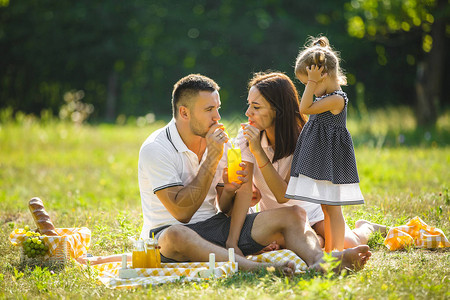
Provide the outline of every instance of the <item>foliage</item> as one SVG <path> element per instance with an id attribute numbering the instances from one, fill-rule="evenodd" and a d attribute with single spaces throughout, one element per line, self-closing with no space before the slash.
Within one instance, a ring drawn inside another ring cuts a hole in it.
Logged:
<path id="1" fill-rule="evenodd" d="M 399 1 L 360 0 L 355 0 L 346 4 L 346 10 L 353 16 L 349 18 L 348 25 L 349 34 L 356 37 L 361 38 L 367 35 L 373 37 L 380 35 L 386 37 L 390 34 L 400 31 L 404 32 L 417 31 L 426 33 L 430 31 L 435 18 L 434 14 L 442 15 L 446 12 L 435 12 L 437 0 L 416 1 L 418 0 Z M 429 42 L 430 36 L 425 36 L 423 46 L 424 52 L 429 52 L 431 46 Z"/>
<path id="2" fill-rule="evenodd" d="M 378 62 L 388 73 L 395 74 L 400 73 L 402 77 L 408 74 L 405 80 L 414 82 L 415 88 L 409 91 L 416 103 L 416 114 L 419 124 L 427 126 L 435 124 L 440 108 L 448 98 L 444 87 L 449 78 L 447 70 L 449 65 L 446 45 L 450 36 L 449 23 L 450 7 L 447 0 L 409 0 L 405 1 L 387 0 L 352 0 L 345 4 L 348 26 L 348 32 L 351 36 L 361 39 L 365 38 L 376 43 L 376 55 Z M 403 94 L 403 100 L 408 101 L 408 95 Z M 396 87 L 399 82 L 396 81 L 392 87 Z M 412 66 L 417 69 L 413 72 Z"/>
<path id="3" fill-rule="evenodd" d="M 246 84 L 252 73 L 266 69 L 281 70 L 293 78 L 293 62 L 299 49 L 309 35 L 324 33 L 341 53 L 349 79 L 349 87 L 345 88 L 353 100 L 358 94 L 357 88 L 365 87 L 365 93 L 361 96 L 364 102 L 371 107 L 392 104 L 412 105 L 414 94 L 414 80 L 417 42 L 404 39 L 399 43 L 393 39 L 390 47 L 368 40 L 361 41 L 347 34 L 347 19 L 360 12 L 350 5 L 366 6 L 375 1 L 325 0 L 319 5 L 313 2 L 295 1 L 207 1 L 151 1 L 137 0 L 126 2 L 116 0 L 100 3 L 84 0 L 74 2 L 65 0 L 57 1 L 42 0 L 38 1 L 0 1 L 0 107 L 12 107 L 14 113 L 22 111 L 39 115 L 44 108 L 57 114 L 64 103 L 64 93 L 75 90 L 84 92 L 84 102 L 96 107 L 91 119 L 101 120 L 108 116 L 113 121 L 117 115 L 134 116 L 150 112 L 166 116 L 170 115 L 170 97 L 173 84 L 187 73 L 202 73 L 215 79 L 221 86 L 221 97 L 225 114 L 240 113 L 245 109 Z M 417 6 L 415 10 L 422 21 L 422 13 L 428 12 L 427 6 Z M 392 15 L 386 8 L 377 14 L 380 18 Z M 404 3 L 416 3 L 412 0 Z M 405 1 L 387 1 L 394 3 Z M 383 95 L 379 94 L 383 86 Z"/>

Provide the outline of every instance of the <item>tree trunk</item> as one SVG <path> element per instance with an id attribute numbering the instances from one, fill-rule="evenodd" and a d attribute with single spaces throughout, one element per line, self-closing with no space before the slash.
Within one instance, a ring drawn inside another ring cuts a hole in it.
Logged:
<path id="1" fill-rule="evenodd" d="M 116 112 L 117 92 L 118 74 L 116 71 L 112 71 L 108 79 L 107 91 L 106 112 L 106 117 L 107 121 L 114 121 L 116 116 Z"/>
<path id="2" fill-rule="evenodd" d="M 430 127 L 435 126 L 437 119 L 442 96 L 442 86 L 444 74 L 444 70 L 446 55 L 446 41 L 445 32 L 446 16 L 439 12 L 444 12 L 446 0 L 438 0 L 436 18 L 432 28 L 431 35 L 433 40 L 432 49 L 426 57 L 424 62 L 420 62 L 417 66 L 416 97 L 417 97 L 416 116 L 419 126 Z"/>

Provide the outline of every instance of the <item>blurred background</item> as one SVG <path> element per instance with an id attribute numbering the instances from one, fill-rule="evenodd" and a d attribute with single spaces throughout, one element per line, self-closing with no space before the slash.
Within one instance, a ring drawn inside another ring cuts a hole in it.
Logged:
<path id="1" fill-rule="evenodd" d="M 323 34 L 341 54 L 343 67 L 348 77 L 348 86 L 343 89 L 349 93 L 351 110 L 362 114 L 369 111 L 394 107 L 409 107 L 414 123 L 425 128 L 435 128 L 438 118 L 450 108 L 449 93 L 446 89 L 450 81 L 449 65 L 450 7 L 448 0 L 329 0 L 315 1 L 247 0 L 160 1 L 156 0 L 60 1 L 40 0 L 18 1 L 0 0 L 0 109 L 3 115 L 32 114 L 38 117 L 52 116 L 77 122 L 126 124 L 135 121 L 140 116 L 146 116 L 146 121 L 171 118 L 171 89 L 177 80 L 190 73 L 200 73 L 215 79 L 221 87 L 222 117 L 242 115 L 246 107 L 247 83 L 253 72 L 272 70 L 283 71 L 294 80 L 293 68 L 296 56 L 308 37 Z M 304 90 L 299 82 L 295 81 L 300 93 Z M 393 117 L 402 118 L 402 112 Z"/>

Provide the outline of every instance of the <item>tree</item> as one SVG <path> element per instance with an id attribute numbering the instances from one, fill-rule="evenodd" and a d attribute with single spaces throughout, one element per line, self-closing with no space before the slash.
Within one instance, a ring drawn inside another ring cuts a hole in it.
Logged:
<path id="1" fill-rule="evenodd" d="M 56 113 L 63 102 L 64 93 L 71 90 L 84 90 L 86 95 L 85 100 L 95 106 L 96 113 L 108 117 L 113 117 L 119 88 L 117 83 L 119 75 L 128 76 L 131 72 L 131 66 L 140 50 L 134 46 L 139 31 L 130 29 L 130 20 L 140 13 L 143 1 L 132 3 L 114 0 L 103 3 L 95 3 L 89 0 L 67 1 L 32 0 L 24 2 L 16 1 L 0 5 L 0 58 L 0 97 L 2 106 L 11 106 L 16 110 L 38 113 L 44 108 L 50 108 Z"/>
<path id="2" fill-rule="evenodd" d="M 450 13 L 450 7 L 447 0 L 353 0 L 345 5 L 347 12 L 348 32 L 351 36 L 362 39 L 364 38 L 375 41 L 382 45 L 388 45 L 394 42 L 399 47 L 410 47 L 410 53 L 406 57 L 407 63 L 416 65 L 416 117 L 419 125 L 426 126 L 434 126 L 436 122 L 439 108 L 442 102 L 443 95 L 444 70 L 448 51 L 447 40 L 449 32 L 447 27 Z M 386 63 L 382 46 L 378 52 L 380 64 Z"/>
<path id="3" fill-rule="evenodd" d="M 293 65 L 299 49 L 310 35 L 324 34 L 341 54 L 349 85 L 346 89 L 351 99 L 355 98 L 356 86 L 364 86 L 364 100 L 369 107 L 410 103 L 414 95 L 415 70 L 428 54 L 422 49 L 426 44 L 431 54 L 437 47 L 430 47 L 428 37 L 422 38 L 424 32 L 435 39 L 430 31 L 438 21 L 437 14 L 420 16 L 421 28 L 413 24 L 418 20 L 400 22 L 400 18 L 408 19 L 387 10 L 380 10 L 381 4 L 377 1 L 322 0 L 320 7 L 314 2 L 270 0 L 228 0 L 224 1 L 208 0 L 195 1 L 135 0 L 130 1 L 112 0 L 101 4 L 88 0 L 71 1 L 65 0 L 56 1 L 46 0 L 12 1 L 0 0 L 0 108 L 11 107 L 16 111 L 39 114 L 41 110 L 51 108 L 55 114 L 64 103 L 63 96 L 66 92 L 82 90 L 84 95 L 83 101 L 96 107 L 92 119 L 112 121 L 120 114 L 137 116 L 152 112 L 163 118 L 170 116 L 170 96 L 174 83 L 180 78 L 190 73 L 200 73 L 215 79 L 221 87 L 222 112 L 226 115 L 236 114 L 243 115 L 246 104 L 246 84 L 253 72 L 268 70 L 283 71 L 293 79 Z M 407 57 L 407 61 L 398 62 L 399 57 Z M 393 20 L 400 23 L 400 29 L 395 27 Z M 388 27 L 383 25 L 389 15 Z M 423 13 L 423 8 L 413 7 Z M 404 74 L 394 74 L 401 69 Z M 380 86 L 384 88 L 380 98 Z M 394 73 L 388 81 L 384 79 Z M 373 53 L 379 57 L 373 60 Z M 303 87 L 298 84 L 300 93 Z"/>

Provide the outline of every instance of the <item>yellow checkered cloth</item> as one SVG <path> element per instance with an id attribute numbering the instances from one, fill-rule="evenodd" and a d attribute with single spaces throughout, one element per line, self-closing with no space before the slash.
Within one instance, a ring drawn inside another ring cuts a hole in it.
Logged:
<path id="1" fill-rule="evenodd" d="M 175 263 L 162 263 L 160 268 L 135 268 L 138 274 L 138 277 L 127 279 L 119 278 L 119 271 L 121 267 L 121 262 L 113 262 L 90 266 L 98 272 L 98 278 L 106 287 L 114 289 L 119 289 L 143 287 L 176 281 L 195 281 L 204 280 L 198 272 L 209 269 L 209 262 Z M 224 277 L 234 273 L 236 268 L 236 263 L 232 262 L 216 262 L 214 267 L 218 269 L 216 275 Z M 129 261 L 126 266 L 131 269 L 131 264 Z M 85 266 L 83 266 L 85 268 L 90 268 Z"/>
<path id="2" fill-rule="evenodd" d="M 450 244 L 442 230 L 428 225 L 418 217 L 414 217 L 405 225 L 391 228 L 384 242 L 387 248 L 392 251 L 402 249 L 408 246 L 414 245 L 421 248 L 441 248 L 450 247 Z"/>
<path id="3" fill-rule="evenodd" d="M 46 255 L 43 259 L 50 257 L 56 253 L 57 249 L 62 249 L 65 242 L 67 246 L 68 255 L 72 258 L 77 258 L 86 254 L 90 244 L 91 235 L 91 231 L 85 227 L 80 228 L 56 228 L 55 231 L 60 236 L 44 236 L 43 239 L 45 244 L 49 246 L 49 251 L 50 255 Z M 9 238 L 11 243 L 16 246 L 22 246 L 22 244 L 25 240 L 26 236 L 25 230 L 21 229 L 16 229 L 10 234 Z"/>
<path id="4" fill-rule="evenodd" d="M 106 287 L 114 289 L 133 288 L 142 287 L 164 283 L 178 281 L 192 281 L 205 280 L 199 276 L 201 271 L 209 269 L 209 262 L 175 263 L 163 263 L 161 268 L 139 268 L 135 269 L 140 277 L 125 279 L 119 278 L 119 270 L 121 267 L 121 262 L 111 262 L 90 266 L 80 265 L 83 269 L 92 268 L 98 272 L 98 280 L 103 283 Z M 45 243 L 49 247 L 50 256 L 54 255 L 56 250 L 60 248 L 62 244 L 67 243 L 67 250 L 72 258 L 77 258 L 86 254 L 90 244 L 91 232 L 87 227 L 80 228 L 57 228 L 56 231 L 60 236 L 47 236 L 43 238 Z M 263 253 L 259 255 L 246 257 L 252 261 L 261 262 L 284 262 L 290 260 L 295 262 L 296 266 L 296 273 L 303 272 L 307 267 L 305 263 L 293 252 L 289 250 L 280 250 Z M 224 277 L 235 273 L 237 264 L 233 262 L 215 262 L 216 275 Z M 16 229 L 10 234 L 9 238 L 12 244 L 16 246 L 21 246 L 26 237 L 26 232 L 22 229 Z M 128 263 L 128 267 L 131 268 L 131 263 Z M 49 255 L 46 255 L 43 259 L 45 260 Z"/>
<path id="5" fill-rule="evenodd" d="M 136 268 L 139 277 L 127 279 L 119 278 L 119 270 L 121 267 L 121 262 L 113 262 L 90 266 L 98 272 L 98 279 L 107 287 L 113 289 L 119 289 L 145 287 L 151 285 L 155 285 L 169 282 L 180 281 L 194 281 L 205 280 L 200 277 L 199 272 L 209 268 L 209 262 L 173 263 L 162 263 L 162 268 Z M 296 273 L 304 272 L 307 266 L 295 253 L 289 250 L 278 250 L 264 253 L 259 255 L 246 257 L 252 261 L 261 262 L 284 262 L 290 260 L 295 262 L 296 266 Z M 230 262 L 216 262 L 215 266 L 219 269 L 219 276 L 225 277 L 235 273 L 236 267 L 236 263 Z M 126 266 L 131 267 L 131 263 L 128 262 Z M 82 268 L 90 268 L 83 265 Z"/>
<path id="6" fill-rule="evenodd" d="M 254 256 L 248 256 L 247 258 L 253 261 L 260 262 L 276 263 L 277 262 L 284 263 L 282 262 L 293 261 L 296 266 L 295 274 L 302 273 L 306 271 L 307 267 L 306 263 L 292 251 L 287 249 L 279 250 L 274 251 L 266 252 L 262 254 Z"/>

